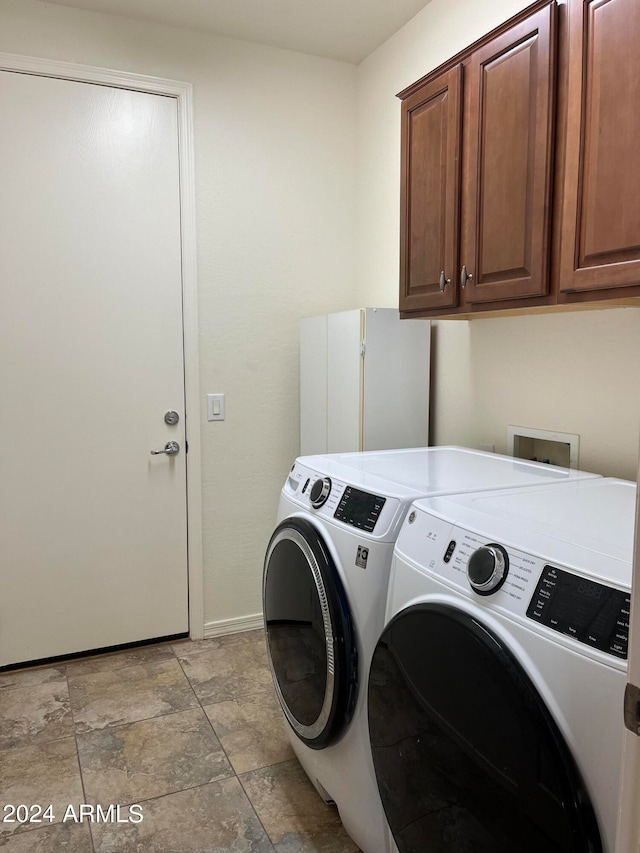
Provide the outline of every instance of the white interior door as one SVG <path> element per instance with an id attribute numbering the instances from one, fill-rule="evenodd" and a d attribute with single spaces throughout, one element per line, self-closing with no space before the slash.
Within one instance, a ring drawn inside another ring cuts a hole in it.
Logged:
<path id="1" fill-rule="evenodd" d="M 67 80 L 0 71 L 0 273 L 3 299 L 0 315 L 0 500 L 0 666 L 188 631 L 185 433 L 177 110 L 175 98 Z M 177 441 L 181 451 L 175 456 L 149 454 Z M 181 420 L 173 427 L 163 420 L 166 410 L 176 410 Z"/>

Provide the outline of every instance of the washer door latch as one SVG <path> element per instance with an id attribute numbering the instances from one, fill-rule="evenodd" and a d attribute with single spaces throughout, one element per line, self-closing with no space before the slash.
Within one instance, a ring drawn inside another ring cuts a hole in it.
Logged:
<path id="1" fill-rule="evenodd" d="M 625 689 L 624 704 L 624 719 L 625 727 L 637 736 L 640 736 L 640 688 L 628 682 Z"/>

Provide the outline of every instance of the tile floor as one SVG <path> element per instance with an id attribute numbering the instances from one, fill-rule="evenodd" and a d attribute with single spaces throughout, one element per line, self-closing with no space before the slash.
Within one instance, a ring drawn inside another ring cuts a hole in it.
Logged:
<path id="1" fill-rule="evenodd" d="M 271 681 L 262 630 L 208 640 L 157 645 L 0 674 L 0 847 L 4 853 L 220 853 L 357 853 L 357 847 L 343 829 L 335 808 L 324 804 L 304 774 L 289 745 Z M 8 805 L 52 807 L 42 822 L 10 823 Z M 95 816 L 102 806 L 101 821 L 78 820 L 80 803 Z"/>

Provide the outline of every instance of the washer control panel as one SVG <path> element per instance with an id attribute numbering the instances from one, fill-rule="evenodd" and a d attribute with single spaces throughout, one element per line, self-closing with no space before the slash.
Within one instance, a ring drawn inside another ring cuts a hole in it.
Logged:
<path id="1" fill-rule="evenodd" d="M 395 541 L 398 528 L 402 522 L 403 503 L 398 497 L 370 492 L 313 469 L 296 461 L 290 472 L 282 492 L 283 497 L 293 501 L 301 507 L 328 521 L 335 521 L 353 528 L 370 538 L 381 541 Z"/>
<path id="2" fill-rule="evenodd" d="M 382 510 L 386 502 L 386 498 L 359 490 L 347 484 L 334 515 L 335 518 L 357 528 L 369 532 L 373 532 Z"/>
<path id="3" fill-rule="evenodd" d="M 528 617 L 554 630 L 571 636 L 583 643 L 621 658 L 627 659 L 630 609 L 630 594 L 578 576 L 550 565 L 545 565 L 526 613 Z"/>

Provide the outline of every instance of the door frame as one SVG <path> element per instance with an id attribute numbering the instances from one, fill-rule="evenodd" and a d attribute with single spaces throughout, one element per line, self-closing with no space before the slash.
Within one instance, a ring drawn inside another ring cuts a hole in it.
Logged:
<path id="1" fill-rule="evenodd" d="M 184 82 L 109 69 L 15 54 L 0 53 L 0 70 L 17 72 L 95 84 L 172 97 L 177 101 L 177 116 L 179 175 L 179 198 L 181 225 L 182 302 L 185 400 L 185 433 L 188 449 L 186 460 L 186 494 L 189 634 L 192 639 L 202 639 L 204 635 L 204 609 L 202 519 L 199 368 L 198 335 L 196 235 L 192 84 Z"/>

